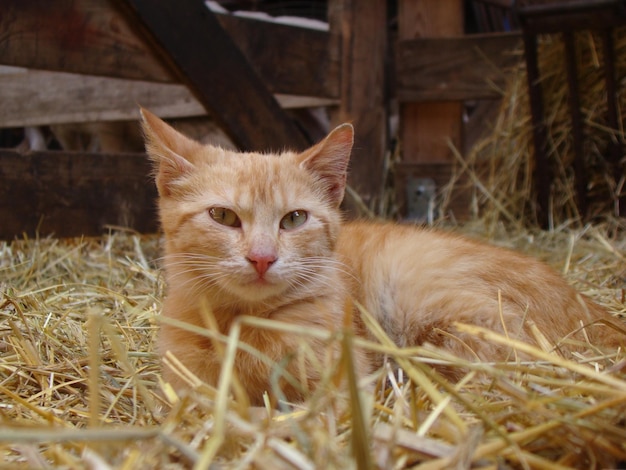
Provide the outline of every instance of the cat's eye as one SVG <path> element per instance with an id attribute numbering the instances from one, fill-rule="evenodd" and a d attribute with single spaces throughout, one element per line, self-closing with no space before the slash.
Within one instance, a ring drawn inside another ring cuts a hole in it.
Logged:
<path id="1" fill-rule="evenodd" d="M 221 207 L 211 207 L 208 211 L 211 218 L 220 224 L 225 226 L 232 227 L 241 227 L 241 222 L 239 218 L 235 212 L 230 209 Z"/>
<path id="2" fill-rule="evenodd" d="M 308 218 L 307 212 L 302 210 L 297 210 L 290 212 L 283 217 L 280 222 L 280 228 L 287 230 L 294 229 L 300 226 L 305 223 Z"/>

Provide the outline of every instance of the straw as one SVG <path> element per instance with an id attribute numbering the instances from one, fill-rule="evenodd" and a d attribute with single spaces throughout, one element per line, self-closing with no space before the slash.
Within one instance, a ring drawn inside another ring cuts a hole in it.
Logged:
<path id="1" fill-rule="evenodd" d="M 622 350 L 601 351 L 585 343 L 573 358 L 565 359 L 551 353 L 549 344 L 538 347 L 515 343 L 510 337 L 472 326 L 458 326 L 468 334 L 511 346 L 533 360 L 488 363 L 463 360 L 428 345 L 398 349 L 362 306 L 359 310 L 374 340 L 357 337 L 348 329 L 331 332 L 318 329 L 303 331 L 287 323 L 252 317 L 242 318 L 227 335 L 219 333 L 208 310 L 204 329 L 159 317 L 165 284 L 157 261 L 161 250 L 159 237 L 114 230 L 102 237 L 69 239 L 38 238 L 0 242 L 0 449 L 2 464 L 14 468 L 294 468 L 611 468 L 626 460 L 626 358 Z M 532 139 L 523 72 L 510 80 L 492 136 L 479 144 L 468 158 L 455 153 L 460 170 L 473 185 L 477 217 L 453 228 L 457 231 L 536 256 L 560 271 L 574 287 L 603 306 L 619 321 L 626 315 L 626 244 L 622 221 L 614 215 L 617 183 L 601 164 L 600 151 L 611 137 L 623 142 L 623 129 L 607 130 L 598 93 L 583 100 L 589 132 L 585 150 L 591 166 L 593 225 L 582 220 L 572 203 L 570 142 L 562 73 L 558 71 L 559 41 L 545 38 L 541 52 L 547 90 L 552 158 L 559 158 L 553 192 L 552 231 L 541 231 L 536 226 L 532 204 Z M 301 403 L 278 402 L 278 406 L 250 407 L 246 391 L 238 381 L 232 364 L 239 348 L 272 365 L 272 383 L 300 384 L 300 377 L 289 376 L 282 366 L 239 341 L 238 328 L 243 325 L 318 339 L 343 354 L 318 361 L 305 340 L 293 356 L 320 370 L 321 384 Z M 224 356 L 218 386 L 205 385 L 173 354 L 160 358 L 154 349 L 158 327 L 165 322 L 207 337 Z M 361 379 L 351 372 L 353 347 L 387 357 L 380 369 Z M 602 57 L 590 35 L 580 37 L 584 73 L 598 77 Z M 177 392 L 159 376 L 165 362 L 191 385 L 190 393 Z M 619 76 L 626 70 L 623 32 L 616 37 Z M 436 365 L 459 369 L 461 380 L 450 382 L 432 368 Z M 597 92 L 600 85 L 581 79 L 581 89 Z M 535 328 L 537 341 L 552 336 Z M 545 68 L 553 60 L 555 71 Z"/>
<path id="2" fill-rule="evenodd" d="M 624 196 L 625 167 L 623 161 L 623 151 L 626 140 L 624 133 L 624 118 L 620 111 L 626 107 L 625 80 L 626 72 L 626 28 L 618 28 L 613 32 L 618 108 L 618 129 L 611 129 L 607 122 L 607 95 L 604 77 L 604 60 L 601 40 L 589 31 L 575 33 L 580 101 L 584 124 L 584 154 L 585 173 L 588 179 L 588 214 L 580 214 L 576 201 L 573 172 L 574 154 L 571 119 L 568 106 L 568 92 L 563 41 L 559 35 L 541 36 L 538 57 L 548 139 L 547 155 L 553 177 L 551 184 L 550 220 L 551 227 L 573 224 L 579 228 L 588 220 L 606 221 L 623 228 L 623 221 L 616 217 L 619 210 L 619 198 Z M 532 227 L 537 225 L 535 207 L 533 123 L 530 112 L 525 64 L 521 62 L 506 74 L 507 80 L 498 117 L 492 124 L 492 131 L 463 157 L 455 153 L 462 173 L 469 176 L 468 181 L 481 190 L 476 193 L 480 217 L 494 224 L 500 221 Z M 620 171 L 611 164 L 608 150 L 611 143 L 621 146 Z M 453 188 L 446 188 L 447 192 L 457 190 L 460 184 L 457 180 Z M 515 54 L 522 55 L 521 49 Z"/>
<path id="3" fill-rule="evenodd" d="M 114 468 L 203 468 L 217 464 L 225 467 L 318 468 L 322 467 L 377 468 L 405 467 L 446 468 L 456 465 L 508 465 L 524 467 L 587 467 L 592 461 L 608 466 L 626 457 L 625 432 L 621 424 L 626 408 L 626 378 L 623 352 L 610 350 L 604 355 L 591 348 L 568 361 L 534 346 L 513 344 L 535 361 L 503 363 L 471 363 L 430 347 L 397 348 L 362 307 L 360 311 L 376 341 L 353 337 L 351 331 L 330 332 L 315 328 L 302 332 L 288 323 L 250 317 L 240 319 L 245 325 L 322 339 L 344 351 L 336 364 L 317 362 L 323 384 L 302 404 L 281 403 L 279 408 L 248 408 L 245 390 L 239 390 L 233 372 L 234 352 L 240 347 L 266 361 L 259 352 L 239 342 L 235 326 L 227 337 L 211 329 L 180 325 L 223 346 L 223 371 L 216 389 L 203 384 L 173 356 L 163 358 L 188 379 L 194 389 L 190 394 L 178 394 L 159 379 L 160 361 L 153 347 L 160 322 L 176 323 L 159 315 L 164 288 L 156 259 L 160 257 L 159 237 L 114 232 L 99 239 L 34 239 L 0 243 L 0 420 L 0 450 L 4 462 L 23 469 L 34 466 L 89 467 L 96 461 Z M 456 229 L 474 237 L 488 233 L 491 242 L 520 249 L 541 258 L 561 270 L 573 284 L 617 315 L 626 313 L 624 285 L 626 241 L 607 232 L 602 225 L 548 232 L 503 227 L 486 231 L 487 220 L 477 220 Z M 389 361 L 366 382 L 351 375 L 351 350 L 356 347 L 385 355 Z M 434 363 L 467 371 L 458 383 L 449 382 L 431 369 Z M 513 339 L 469 326 L 458 326 L 478 336 L 510 345 Z M 296 357 L 312 357 L 304 342 Z M 279 376 L 285 371 L 277 364 L 273 368 Z M 299 377 L 284 378 L 298 384 Z"/>

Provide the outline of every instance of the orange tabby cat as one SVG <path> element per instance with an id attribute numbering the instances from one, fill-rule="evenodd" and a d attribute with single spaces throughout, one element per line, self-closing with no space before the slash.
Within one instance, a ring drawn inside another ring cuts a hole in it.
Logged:
<path id="1" fill-rule="evenodd" d="M 183 136 L 151 113 L 142 111 L 147 151 L 155 163 L 161 220 L 166 242 L 164 259 L 168 288 L 162 315 L 205 328 L 210 310 L 221 333 L 227 334 L 237 316 L 246 315 L 284 321 L 301 328 L 320 327 L 331 331 L 341 329 L 346 305 L 353 298 L 366 307 L 400 347 L 429 342 L 469 359 L 496 360 L 508 358 L 510 351 L 456 330 L 454 322 L 473 324 L 503 332 L 503 321 L 510 336 L 534 343 L 529 325 L 532 321 L 553 345 L 585 324 L 610 317 L 599 306 L 581 296 L 545 264 L 516 253 L 437 231 L 387 223 L 365 222 L 341 223 L 339 208 L 344 193 L 348 163 L 353 141 L 353 128 L 347 124 L 337 127 L 320 143 L 301 153 L 287 151 L 280 154 L 240 153 L 200 144 Z M 311 366 L 309 360 L 324 364 L 330 349 L 321 339 L 306 338 L 315 357 L 300 361 L 291 357 L 305 337 L 279 331 L 243 325 L 240 338 L 305 382 L 304 387 L 282 380 L 282 392 L 288 400 L 300 400 L 320 379 L 320 368 Z M 209 384 L 217 385 L 223 357 L 211 339 L 163 323 L 158 347 L 163 355 L 169 350 L 190 370 Z M 261 403 L 263 392 L 272 390 L 272 366 L 241 349 L 236 357 L 234 371 L 254 403 Z M 616 346 L 621 339 L 613 329 L 601 324 L 587 328 L 586 335 L 595 343 Z M 376 365 L 362 353 L 355 350 L 357 374 L 364 375 Z M 167 367 L 163 378 L 178 387 L 184 382 Z M 355 313 L 355 329 L 358 334 L 367 334 Z M 573 337 L 584 339 L 579 331 Z"/>

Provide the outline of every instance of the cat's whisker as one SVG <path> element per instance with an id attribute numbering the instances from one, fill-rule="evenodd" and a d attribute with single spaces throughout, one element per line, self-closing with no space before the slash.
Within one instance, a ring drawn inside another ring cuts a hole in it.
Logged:
<path id="1" fill-rule="evenodd" d="M 333 282 L 337 282 L 337 278 L 336 273 L 348 277 L 349 273 L 335 267 L 331 267 L 322 265 L 310 265 L 306 266 L 301 266 L 297 274 L 311 281 L 327 281 L 327 285 L 332 285 Z M 354 276 L 350 275 L 350 277 L 356 280 Z"/>
<path id="2" fill-rule="evenodd" d="M 214 260 L 218 261 L 221 259 L 220 257 L 203 254 L 189 253 L 182 253 L 180 254 L 169 254 L 165 256 L 156 259 L 157 262 L 167 264 L 167 263 L 178 262 L 181 260 L 186 261 L 209 260 Z"/>
<path id="3" fill-rule="evenodd" d="M 208 286 L 205 278 L 201 276 L 196 276 L 198 277 L 190 278 L 187 280 L 180 283 L 181 290 L 186 290 L 190 295 L 195 296 L 206 290 Z"/>
<path id="4" fill-rule="evenodd" d="M 220 264 L 220 259 L 209 259 L 200 257 L 196 259 L 182 259 L 175 261 L 168 260 L 165 265 L 169 267 L 184 266 L 192 266 L 196 267 L 209 266 L 216 266 Z"/>
<path id="5" fill-rule="evenodd" d="M 201 267 L 193 266 L 184 270 L 174 272 L 169 274 L 169 280 L 179 282 L 180 287 L 183 288 L 189 289 L 191 294 L 199 294 L 218 285 L 221 280 L 228 277 L 228 273 L 220 272 L 216 273 L 207 270 Z"/>
<path id="6" fill-rule="evenodd" d="M 322 275 L 318 272 L 308 273 L 302 269 L 297 275 L 289 279 L 290 288 L 307 288 L 313 291 L 326 287 L 332 287 L 336 285 L 337 279 L 333 276 Z"/>
<path id="7" fill-rule="evenodd" d="M 355 280 L 358 280 L 354 274 L 351 269 L 342 262 L 338 260 L 330 258 L 324 258 L 321 257 L 317 258 L 305 258 L 303 261 L 301 266 L 304 268 L 326 270 L 330 269 L 334 270 Z"/>

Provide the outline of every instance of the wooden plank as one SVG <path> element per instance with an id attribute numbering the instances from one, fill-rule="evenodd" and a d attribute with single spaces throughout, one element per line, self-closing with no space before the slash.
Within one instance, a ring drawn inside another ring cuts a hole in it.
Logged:
<path id="1" fill-rule="evenodd" d="M 454 160 L 447 143 L 449 139 L 457 148 L 461 148 L 462 103 L 453 101 L 412 104 L 403 104 L 400 111 L 400 136 L 404 161 L 416 163 L 450 163 Z M 417 2 L 410 0 L 399 0 L 399 39 L 405 40 L 423 37 L 435 37 L 458 36 L 463 33 L 463 9 L 461 0 L 450 0 L 443 2 L 436 0 L 421 0 Z"/>
<path id="2" fill-rule="evenodd" d="M 175 82 L 177 78 L 153 54 L 137 33 L 136 28 L 120 12 L 114 0 L 3 0 L 0 18 L 0 64 L 38 69 L 161 82 Z M 223 27 L 229 32 L 252 66 L 273 93 L 337 98 L 339 91 L 338 73 L 339 61 L 327 53 L 328 33 L 304 28 L 263 22 L 226 15 L 217 15 Z"/>
<path id="3" fill-rule="evenodd" d="M 350 169 L 349 182 L 370 209 L 376 211 L 382 196 L 384 180 L 384 163 L 387 140 L 386 80 L 387 32 L 387 2 L 383 0 L 330 0 L 329 5 L 329 16 L 333 41 L 328 49 L 338 51 L 342 54 L 341 89 L 341 103 L 338 110 L 332 117 L 333 123 L 352 122 L 355 128 L 355 138 Z M 347 207 L 353 215 L 357 212 L 354 207 Z"/>
<path id="4" fill-rule="evenodd" d="M 174 76 L 164 65 L 154 58 L 132 27 L 114 6 L 112 0 L 4 0 L 0 17 L 0 30 L 4 32 L 0 37 L 0 64 L 48 70 L 52 70 L 168 82 L 174 81 Z"/>
<path id="5" fill-rule="evenodd" d="M 494 33 L 482 35 L 472 35 L 448 38 L 423 38 L 399 41 L 396 50 L 396 96 L 400 102 L 459 101 L 486 98 L 500 98 L 505 84 L 505 69 L 524 59 L 513 51 L 523 53 L 520 33 Z"/>
<path id="6" fill-rule="evenodd" d="M 119 0 L 121 5 L 126 5 L 128 18 L 137 25 L 144 37 L 150 42 L 158 56 L 169 63 L 170 67 L 229 135 L 235 144 L 244 150 L 278 150 L 284 148 L 303 149 L 309 145 L 303 134 L 281 108 L 241 52 L 220 25 L 215 16 L 205 5 L 203 0 L 180 0 L 175 3 L 168 0 Z"/>
<path id="7" fill-rule="evenodd" d="M 403 162 L 413 168 L 417 166 L 422 167 L 421 171 L 411 170 L 422 178 L 434 180 L 437 185 L 435 191 L 441 190 L 441 170 L 447 168 L 452 168 L 454 158 L 449 146 L 449 142 L 458 149 L 462 148 L 462 121 L 463 103 L 458 101 L 435 101 L 419 103 L 400 103 L 400 125 L 399 132 Z M 463 33 L 463 2 L 459 0 L 448 0 L 444 2 L 437 0 L 399 0 L 398 6 L 399 30 L 398 34 L 401 41 L 423 38 L 457 37 Z M 406 188 L 398 185 L 396 194 L 398 202 L 402 204 Z M 407 181 L 408 175 L 398 176 L 398 181 Z M 463 213 L 455 212 L 455 218 L 463 218 Z"/>
<path id="8" fill-rule="evenodd" d="M 275 93 L 331 98 L 339 98 L 339 82 L 340 60 L 328 50 L 329 32 L 306 28 L 242 18 L 230 15 L 215 15 L 228 33 L 270 90 Z"/>
<path id="9" fill-rule="evenodd" d="M 160 83 L 44 71 L 25 71 L 21 69 L 16 73 L 0 73 L 0 127 L 17 127 L 82 122 L 90 122 L 139 119 L 138 103 L 163 118 L 203 116 L 207 114 L 206 110 L 184 85 Z M 302 96 L 284 95 L 274 95 L 281 107 L 287 109 L 303 107 L 326 106 L 337 104 L 337 100 Z"/>
<path id="10" fill-rule="evenodd" d="M 129 227 L 142 232 L 153 232 L 157 230 L 156 199 L 155 187 L 149 176 L 151 169 L 147 156 L 140 154 L 93 154 L 62 152 L 37 152 L 25 155 L 6 150 L 0 150 L 0 221 L 0 239 L 11 239 L 25 234 L 29 236 L 53 234 L 58 237 L 86 235 L 100 235 L 107 230 L 107 225 Z"/>
<path id="11" fill-rule="evenodd" d="M 617 0 L 609 1 L 603 0 L 561 1 L 547 2 L 519 2 L 516 6 L 516 12 L 525 32 L 533 34 L 572 32 L 589 29 L 594 30 L 605 30 L 623 25 L 626 20 L 623 1 Z"/>

